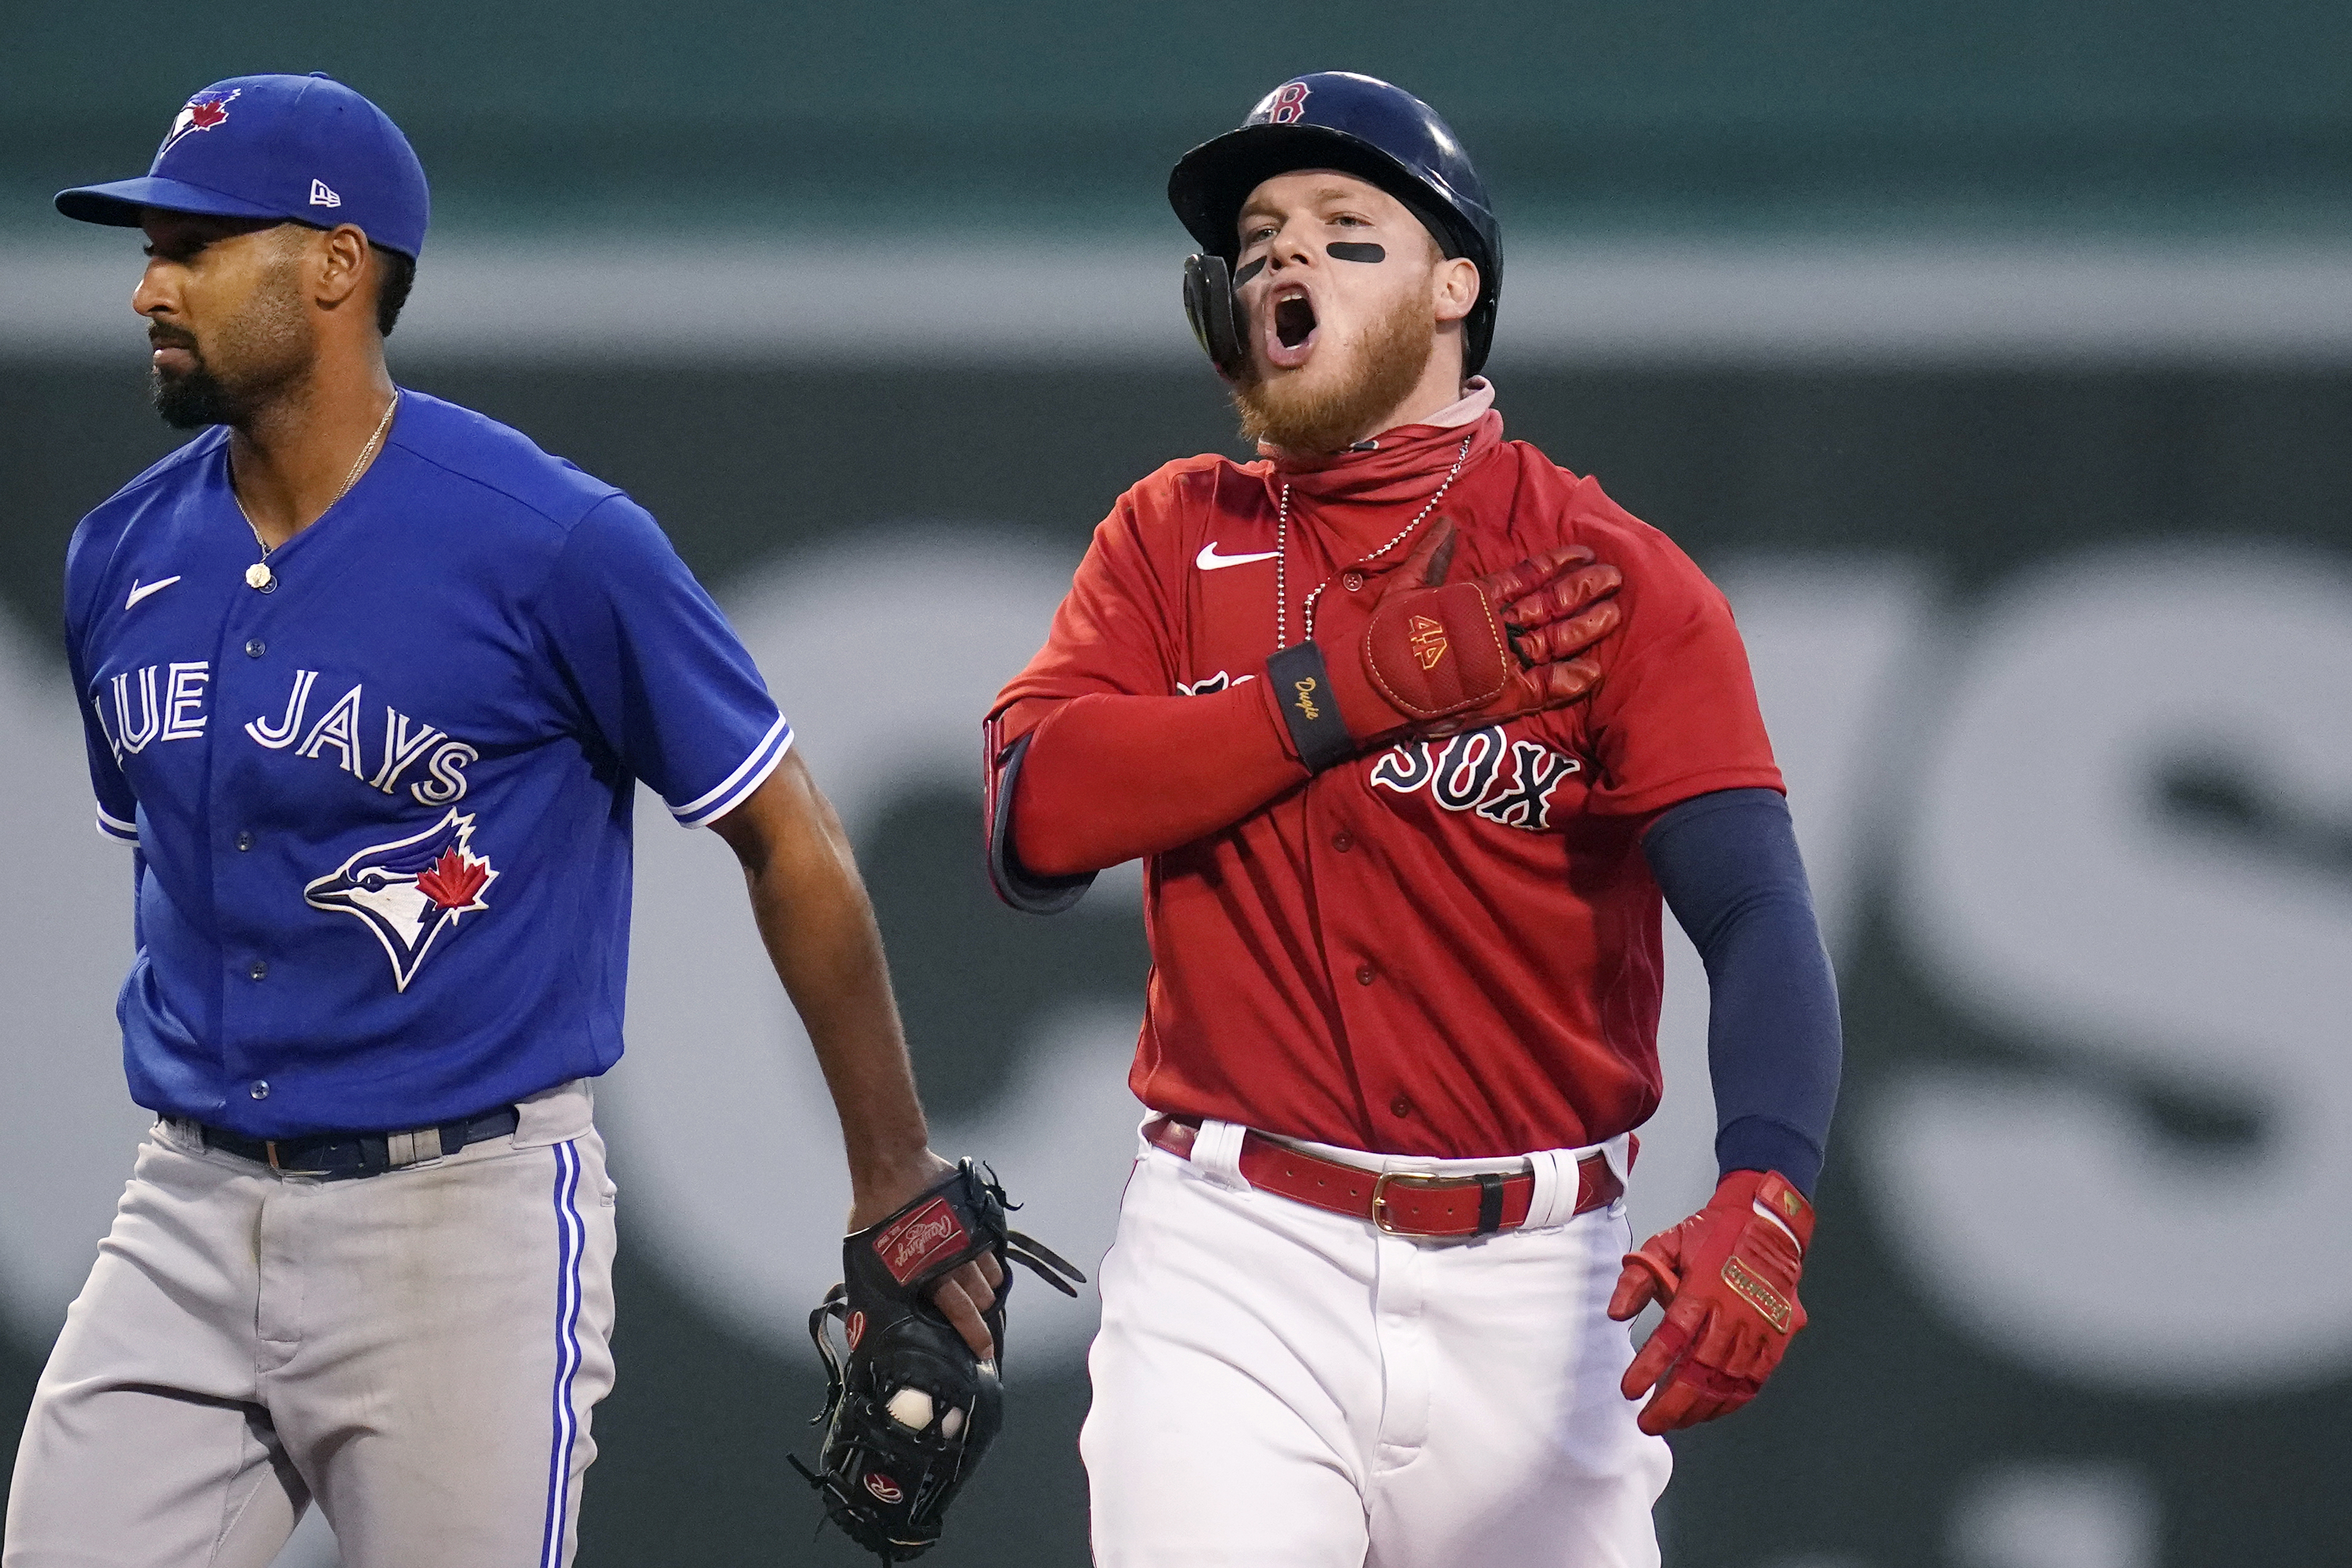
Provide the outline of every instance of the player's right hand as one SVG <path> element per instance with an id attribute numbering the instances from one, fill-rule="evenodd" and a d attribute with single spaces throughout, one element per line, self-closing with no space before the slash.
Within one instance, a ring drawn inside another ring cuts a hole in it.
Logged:
<path id="1" fill-rule="evenodd" d="M 1489 725 L 1580 700 L 1600 684 L 1601 668 L 1589 651 L 1619 623 L 1613 595 L 1622 581 L 1619 572 L 1581 545 L 1555 548 L 1502 572 L 1457 583 L 1444 582 L 1458 539 L 1450 520 L 1439 515 L 1370 613 L 1354 658 L 1336 648 L 1327 661 L 1349 733 L 1365 743 L 1402 730 L 1426 736 Z"/>

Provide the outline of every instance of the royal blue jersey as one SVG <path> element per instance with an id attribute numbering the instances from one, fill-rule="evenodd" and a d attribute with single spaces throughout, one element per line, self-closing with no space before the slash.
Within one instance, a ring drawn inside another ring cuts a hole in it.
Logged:
<path id="1" fill-rule="evenodd" d="M 447 1123 L 611 1066 L 620 1055 L 630 900 L 633 791 L 643 778 L 688 826 L 725 815 L 773 771 L 792 735 L 741 643 L 648 514 L 627 497 L 481 415 L 405 391 L 383 450 L 352 491 L 269 557 L 270 591 L 247 584 L 259 548 L 229 486 L 227 433 L 215 428 L 161 462 L 82 521 L 68 554 L 67 639 L 103 832 L 138 847 L 136 958 L 119 1001 L 130 1089 L 139 1104 L 264 1138 Z"/>

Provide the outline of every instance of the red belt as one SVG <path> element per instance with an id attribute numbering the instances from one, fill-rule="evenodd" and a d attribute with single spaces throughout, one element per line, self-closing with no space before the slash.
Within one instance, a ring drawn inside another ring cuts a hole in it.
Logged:
<path id="1" fill-rule="evenodd" d="M 1412 1237 L 1455 1237 L 1492 1234 L 1523 1226 L 1531 1206 L 1535 1183 L 1532 1173 L 1444 1175 L 1402 1172 L 1378 1173 L 1310 1154 L 1254 1131 L 1245 1134 L 1238 1160 L 1240 1173 L 1252 1187 L 1330 1212 L 1370 1222 L 1384 1233 Z M 1601 1154 L 1593 1153 L 1578 1162 L 1579 1189 L 1575 1215 L 1612 1204 L 1623 1193 L 1622 1184 Z M 1196 1124 L 1161 1115 L 1145 1126 L 1144 1137 L 1156 1147 L 1188 1161 L 1199 1131 Z"/>

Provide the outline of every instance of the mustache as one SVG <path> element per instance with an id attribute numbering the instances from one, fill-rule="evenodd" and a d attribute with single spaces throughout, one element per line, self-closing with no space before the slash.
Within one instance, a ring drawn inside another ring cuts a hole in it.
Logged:
<path id="1" fill-rule="evenodd" d="M 197 342 L 193 333 L 184 329 L 158 322 L 150 324 L 147 334 L 152 348 L 182 348 L 193 353 L 197 352 Z"/>

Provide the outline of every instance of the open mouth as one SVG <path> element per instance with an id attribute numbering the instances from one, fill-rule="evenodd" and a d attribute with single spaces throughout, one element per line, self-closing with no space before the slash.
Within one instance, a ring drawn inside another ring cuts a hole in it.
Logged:
<path id="1" fill-rule="evenodd" d="M 1316 320 L 1312 305 L 1303 295 L 1296 295 L 1276 301 L 1275 315 L 1275 326 L 1278 341 L 1285 346 L 1294 348 L 1302 344 L 1314 330 Z"/>
<path id="2" fill-rule="evenodd" d="M 1294 284 L 1278 292 L 1271 301 L 1270 331 L 1266 348 L 1269 360 L 1277 367 L 1293 368 L 1304 363 L 1310 350 L 1318 324 L 1315 308 L 1304 289 Z"/>

